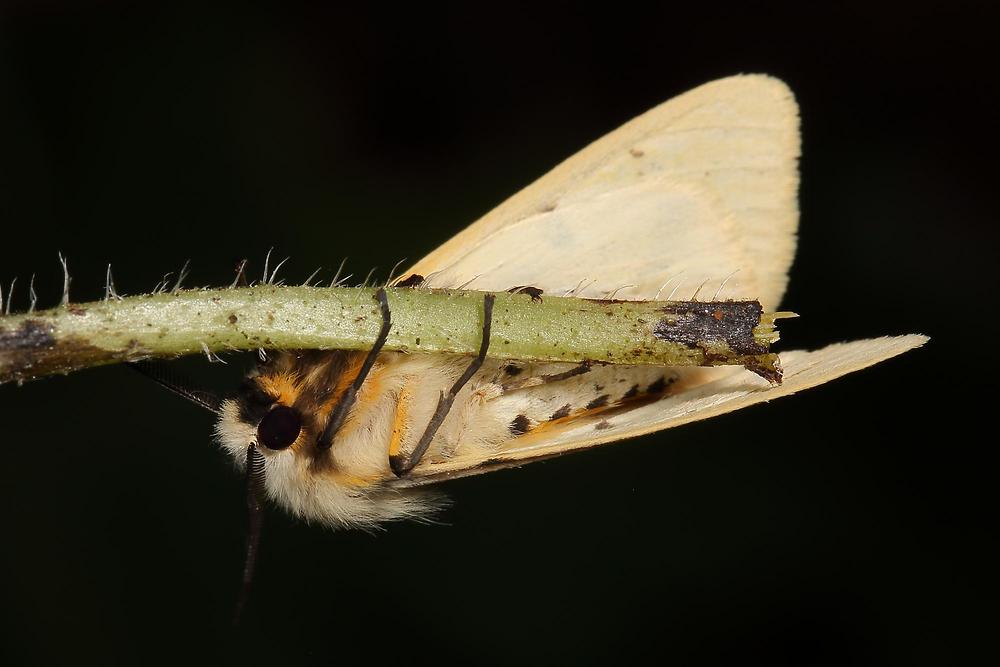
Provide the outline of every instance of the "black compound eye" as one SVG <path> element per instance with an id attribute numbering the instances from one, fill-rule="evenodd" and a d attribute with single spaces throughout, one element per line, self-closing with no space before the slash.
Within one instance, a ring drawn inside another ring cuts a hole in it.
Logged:
<path id="1" fill-rule="evenodd" d="M 282 450 L 291 445 L 297 438 L 301 430 L 301 418 L 295 409 L 282 405 L 278 405 L 269 411 L 258 424 L 257 431 L 258 444 L 272 450 Z"/>

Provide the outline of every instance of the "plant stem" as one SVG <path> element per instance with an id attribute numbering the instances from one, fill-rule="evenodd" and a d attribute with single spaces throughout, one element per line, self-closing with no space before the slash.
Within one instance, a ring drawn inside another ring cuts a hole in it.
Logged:
<path id="1" fill-rule="evenodd" d="M 194 354 L 257 349 L 370 349 L 382 322 L 374 288 L 260 286 L 240 288 L 189 290 L 62 306 L 48 310 L 0 317 L 0 382 L 19 381 L 111 363 Z M 497 293 L 488 357 L 541 362 L 547 361 L 669 365 L 742 365 L 774 382 L 781 379 L 776 356 L 766 350 L 777 338 L 772 315 L 763 314 L 755 301 L 680 302 L 605 301 L 546 296 L 538 300 L 527 294 Z M 386 288 L 393 323 L 385 349 L 409 352 L 475 354 L 481 342 L 483 292 L 463 290 Z"/>

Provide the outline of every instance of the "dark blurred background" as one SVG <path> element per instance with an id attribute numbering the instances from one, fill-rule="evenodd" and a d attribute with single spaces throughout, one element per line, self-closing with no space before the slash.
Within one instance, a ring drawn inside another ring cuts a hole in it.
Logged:
<path id="1" fill-rule="evenodd" d="M 589 13 L 571 4 L 363 10 L 284 3 L 270 6 L 50 1 L 5 3 L 0 32 L 0 282 L 19 277 L 14 309 L 26 308 L 25 284 L 34 271 L 42 306 L 58 302 L 62 279 L 56 251 L 69 256 L 75 301 L 100 298 L 109 261 L 120 293 L 140 293 L 191 259 L 190 284 L 228 284 L 241 257 L 258 273 L 271 246 L 290 280 L 341 262 L 357 275 L 419 257 L 573 152 L 649 107 L 708 80 L 740 72 L 766 72 L 787 80 L 799 98 L 803 132 L 800 246 L 785 304 L 803 316 L 783 326 L 785 350 L 890 333 L 924 332 L 934 338 L 926 348 L 788 400 L 556 461 L 447 485 L 455 504 L 438 526 L 396 525 L 377 535 L 333 531 L 269 513 L 252 605 L 240 631 L 229 629 L 243 559 L 243 484 L 211 439 L 212 418 L 121 367 L 0 388 L 3 451 L 0 652 L 6 664 L 238 659 L 263 663 L 407 663 L 421 656 L 445 663 L 596 663 L 652 656 L 675 663 L 864 664 L 954 664 L 972 655 L 997 620 L 980 610 L 996 520 L 986 512 L 995 470 L 980 460 L 987 436 L 971 433 L 996 389 L 985 377 L 996 290 L 996 14 L 983 3 L 950 2 L 948 10 L 860 3 L 818 14 L 803 3 L 662 3 L 655 9 L 616 3 Z M 253 359 L 231 355 L 227 366 L 185 359 L 182 369 L 220 391 L 232 388 Z"/>

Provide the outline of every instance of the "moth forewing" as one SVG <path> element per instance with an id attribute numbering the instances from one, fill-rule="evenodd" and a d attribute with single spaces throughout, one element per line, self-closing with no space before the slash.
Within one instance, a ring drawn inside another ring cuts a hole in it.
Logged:
<path id="1" fill-rule="evenodd" d="M 431 277 L 437 272 L 446 272 L 454 286 L 475 278 L 476 289 L 505 289 L 516 284 L 533 284 L 552 294 L 575 286 L 572 277 L 583 274 L 602 283 L 578 294 L 600 297 L 600 292 L 639 282 L 641 286 L 622 293 L 622 298 L 649 299 L 672 277 L 680 299 L 689 296 L 706 279 L 713 281 L 704 288 L 710 295 L 734 270 L 739 270 L 720 297 L 758 299 L 766 310 L 774 310 L 782 298 L 796 243 L 799 140 L 799 115 L 793 94 L 783 82 L 765 75 L 745 75 L 713 81 L 667 101 L 600 138 L 509 199 L 411 267 L 409 272 Z M 509 285 L 486 283 L 494 266 L 523 280 Z M 535 230 L 539 237 L 526 233 L 516 237 L 516 229 Z M 544 219 L 560 233 L 546 234 Z M 561 210 L 575 213 L 563 219 L 553 214 Z M 558 261 L 558 272 L 540 258 Z"/>
<path id="2" fill-rule="evenodd" d="M 773 385 L 744 371 L 728 368 L 687 368 L 674 371 L 674 389 L 654 402 L 623 403 L 615 409 L 587 414 L 580 418 L 558 422 L 509 442 L 502 448 L 485 456 L 470 452 L 447 459 L 428 460 L 413 470 L 408 478 L 392 481 L 398 487 L 415 487 L 521 465 L 612 442 L 635 437 L 705 419 L 808 389 L 891 358 L 927 343 L 928 337 L 919 335 L 906 335 L 832 345 L 814 352 L 794 351 L 781 354 L 784 377 L 782 385 Z"/>

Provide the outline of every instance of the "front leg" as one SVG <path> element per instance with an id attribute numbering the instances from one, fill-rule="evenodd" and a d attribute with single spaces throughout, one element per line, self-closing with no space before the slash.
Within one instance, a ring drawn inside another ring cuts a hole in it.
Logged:
<path id="1" fill-rule="evenodd" d="M 391 326 L 391 316 L 386 293 L 384 288 L 380 288 L 374 297 L 379 301 L 382 319 L 382 325 L 378 336 L 361 367 L 354 381 L 345 391 L 331 411 L 324 428 L 317 439 L 316 446 L 319 451 L 328 450 L 332 445 L 333 439 L 356 401 L 362 386 L 387 340 Z"/>

